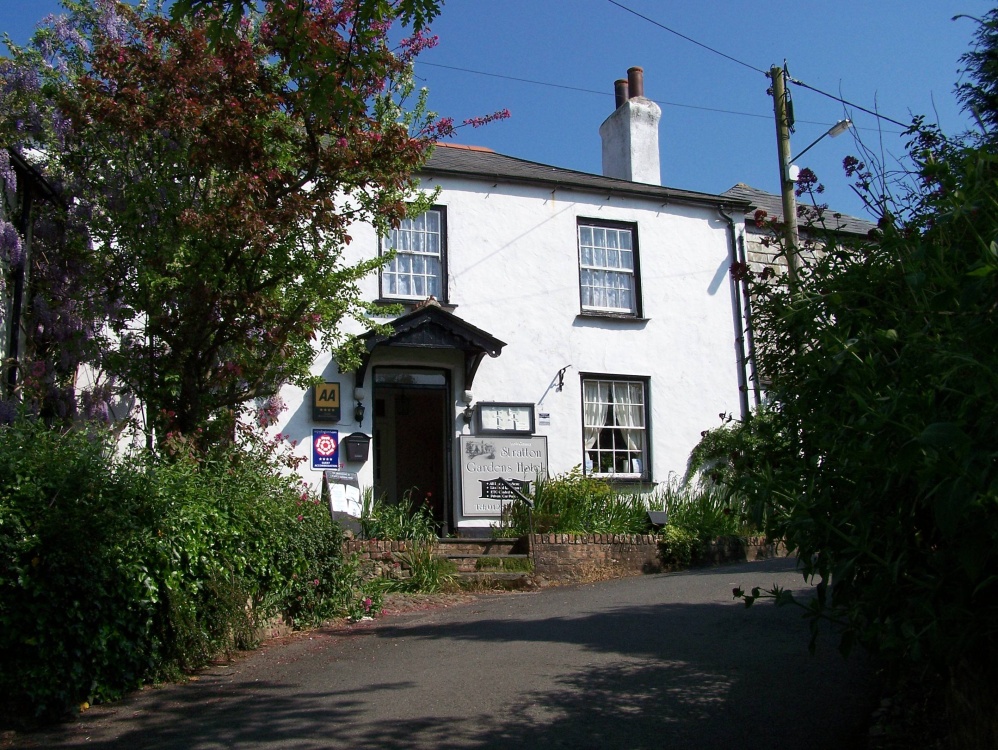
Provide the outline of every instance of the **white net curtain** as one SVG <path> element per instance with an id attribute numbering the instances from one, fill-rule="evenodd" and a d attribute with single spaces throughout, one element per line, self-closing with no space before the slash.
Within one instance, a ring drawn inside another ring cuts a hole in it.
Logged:
<path id="1" fill-rule="evenodd" d="M 618 475 L 641 476 L 644 472 L 645 432 L 645 412 L 644 383 L 637 381 L 585 380 L 584 385 L 584 433 L 587 473 L 601 475 Z"/>

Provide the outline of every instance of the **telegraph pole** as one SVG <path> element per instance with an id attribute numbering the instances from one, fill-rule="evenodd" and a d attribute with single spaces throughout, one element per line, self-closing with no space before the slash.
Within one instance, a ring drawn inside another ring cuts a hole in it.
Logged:
<path id="1" fill-rule="evenodd" d="M 787 105 L 786 86 L 783 68 L 773 65 L 769 73 L 772 83 L 771 91 L 773 99 L 776 124 L 782 202 L 784 215 L 784 233 L 785 249 L 788 271 L 788 283 L 791 291 L 796 291 L 797 277 L 798 227 L 795 194 L 795 183 L 790 178 L 789 170 L 791 157 L 790 144 L 790 123 Z"/>

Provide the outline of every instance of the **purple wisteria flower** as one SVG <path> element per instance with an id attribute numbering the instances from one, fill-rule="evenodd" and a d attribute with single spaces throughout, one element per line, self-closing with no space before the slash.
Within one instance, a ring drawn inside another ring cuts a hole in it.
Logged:
<path id="1" fill-rule="evenodd" d="M 15 268 L 20 267 L 23 261 L 23 255 L 21 238 L 15 227 L 7 221 L 0 221 L 0 258 L 7 262 L 10 266 Z"/>
<path id="2" fill-rule="evenodd" d="M 17 176 L 10 159 L 8 151 L 4 148 L 0 148 L 0 179 L 6 189 L 12 193 L 15 193 L 17 188 Z"/>
<path id="3" fill-rule="evenodd" d="M 96 6 L 98 13 L 98 20 L 97 25 L 99 32 L 109 40 L 115 42 L 123 42 L 126 36 L 127 24 L 116 11 L 116 3 L 112 0 L 98 0 Z"/>

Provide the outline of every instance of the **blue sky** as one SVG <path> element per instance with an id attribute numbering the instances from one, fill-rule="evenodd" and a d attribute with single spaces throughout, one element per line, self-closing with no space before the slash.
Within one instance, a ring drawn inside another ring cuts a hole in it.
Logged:
<path id="1" fill-rule="evenodd" d="M 719 193 L 739 181 L 777 193 L 778 166 L 771 99 L 765 94 L 769 81 L 761 72 L 786 59 L 792 76 L 815 88 L 903 122 L 920 113 L 954 135 L 970 125 L 957 106 L 952 91 L 959 78 L 959 55 L 968 49 L 974 29 L 973 21 L 950 19 L 959 14 L 982 16 L 993 4 L 982 0 L 755 0 L 620 0 L 616 2 L 717 51 L 710 52 L 605 0 L 447 0 L 432 30 L 441 38 L 438 46 L 422 55 L 416 69 L 420 84 L 429 87 L 431 109 L 459 120 L 508 107 L 512 118 L 480 129 L 462 128 L 454 141 L 483 146 L 521 158 L 596 173 L 602 170 L 598 127 L 613 109 L 613 81 L 635 64 L 645 69 L 646 95 L 662 105 L 661 147 L 663 184 L 679 188 Z M 802 87 L 792 87 L 797 124 L 791 147 L 795 155 L 846 115 L 855 120 L 857 135 L 889 164 L 904 151 L 900 128 Z M 851 134 L 820 142 L 798 164 L 812 168 L 827 187 L 826 200 L 838 211 L 865 216 L 840 167 L 843 156 L 858 153 Z M 0 29 L 23 43 L 40 17 L 59 8 L 57 0 L 0 0 Z"/>

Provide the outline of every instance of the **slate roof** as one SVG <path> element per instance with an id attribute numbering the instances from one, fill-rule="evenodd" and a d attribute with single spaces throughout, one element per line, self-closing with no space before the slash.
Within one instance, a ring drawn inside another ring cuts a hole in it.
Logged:
<path id="1" fill-rule="evenodd" d="M 754 214 L 757 209 L 764 209 L 769 216 L 783 216 L 783 209 L 781 196 L 757 189 L 743 183 L 739 183 L 723 193 L 724 196 L 750 202 L 750 207 L 745 216 L 746 224 L 754 224 Z M 875 224 L 867 220 L 835 212 L 830 207 L 825 213 L 826 224 L 828 228 L 842 233 L 866 236 L 870 230 L 877 228 Z"/>
<path id="2" fill-rule="evenodd" d="M 421 172 L 425 176 L 449 176 L 547 186 L 560 189 L 619 196 L 630 196 L 658 200 L 664 203 L 683 203 L 714 206 L 722 205 L 737 210 L 746 210 L 746 201 L 737 196 L 703 193 L 634 182 L 556 167 L 500 154 L 487 149 L 449 144 L 438 144 Z"/>

